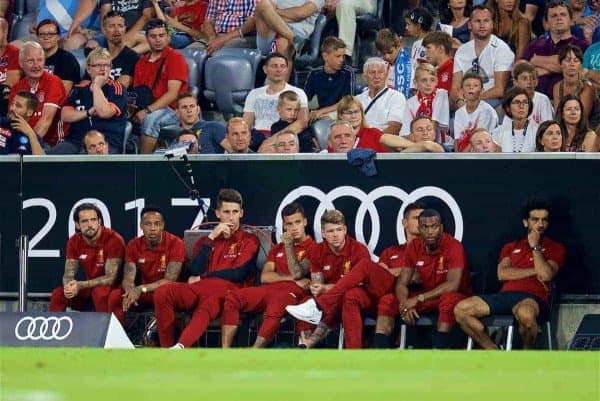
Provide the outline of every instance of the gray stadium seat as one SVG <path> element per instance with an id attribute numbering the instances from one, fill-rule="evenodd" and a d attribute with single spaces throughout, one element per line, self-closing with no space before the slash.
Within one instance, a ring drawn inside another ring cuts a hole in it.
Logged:
<path id="1" fill-rule="evenodd" d="M 82 80 L 86 72 L 86 58 L 83 47 L 78 49 L 74 49 L 69 51 L 70 53 L 74 55 L 78 62 L 80 67 L 80 73 L 81 77 L 80 77 Z"/>
<path id="2" fill-rule="evenodd" d="M 184 57 L 188 66 L 188 82 L 189 90 L 193 95 L 197 99 L 200 92 L 199 86 L 200 88 L 200 78 L 198 66 L 196 62 L 193 58 L 188 57 Z"/>
<path id="3" fill-rule="evenodd" d="M 355 53 L 357 57 L 354 61 L 356 66 L 362 66 L 364 60 L 368 55 L 377 53 L 376 52 L 374 41 L 378 31 L 383 28 L 383 18 L 384 0 L 377 0 L 377 6 L 374 14 L 369 14 L 357 15 L 356 19 L 357 27 L 355 38 Z M 363 39 L 366 39 L 365 42 L 363 45 Z"/>
<path id="4" fill-rule="evenodd" d="M 202 80 L 204 76 L 204 68 L 206 60 L 208 56 L 205 49 L 195 48 L 185 48 L 179 50 L 184 56 L 184 57 L 193 59 L 196 63 L 197 67 L 197 86 L 199 90 L 204 86 Z"/>
<path id="5" fill-rule="evenodd" d="M 326 149 L 328 146 L 328 138 L 330 130 L 330 126 L 333 121 L 329 119 L 318 119 L 310 126 L 313 131 L 321 149 Z"/>
<path id="6" fill-rule="evenodd" d="M 253 70 L 255 73 L 259 67 L 262 57 L 261 53 L 257 49 L 239 48 L 220 48 L 212 57 L 220 56 L 229 55 L 238 57 L 246 59 L 252 66 Z"/>
<path id="7" fill-rule="evenodd" d="M 122 153 L 125 154 L 126 154 L 126 150 L 128 141 L 130 136 L 132 132 L 132 128 L 133 128 L 132 124 L 129 120 L 128 122 L 127 120 L 126 125 L 124 132 L 123 143 Z"/>
<path id="8" fill-rule="evenodd" d="M 323 31 L 327 23 L 327 17 L 323 14 L 319 14 L 315 23 L 315 28 L 309 39 L 303 44 L 297 53 L 294 62 L 294 67 L 299 70 L 309 67 L 314 67 L 316 64 L 320 54 L 320 44 Z"/>
<path id="9" fill-rule="evenodd" d="M 243 105 L 248 94 L 254 88 L 255 76 L 255 71 L 248 60 L 232 55 L 213 56 L 206 62 L 205 71 L 205 87 L 204 94 L 207 99 L 216 103 L 219 111 L 225 115 L 240 114 L 243 112 Z"/>

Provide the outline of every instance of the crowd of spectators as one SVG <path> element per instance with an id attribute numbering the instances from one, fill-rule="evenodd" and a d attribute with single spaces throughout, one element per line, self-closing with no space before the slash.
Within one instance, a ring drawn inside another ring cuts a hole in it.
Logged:
<path id="1" fill-rule="evenodd" d="M 187 142 L 192 153 L 212 154 L 238 152 L 278 153 L 294 141 L 299 152 L 331 152 L 348 147 L 334 145 L 333 132 L 345 127 L 338 121 L 347 121 L 352 141 L 349 148 L 368 148 L 378 152 L 418 151 L 477 152 L 472 140 L 475 132 L 487 131 L 493 144 L 482 148 L 497 152 L 575 151 L 598 152 L 600 137 L 596 131 L 600 116 L 600 64 L 598 54 L 600 10 L 594 2 L 552 0 L 547 3 L 490 0 L 484 4 L 451 0 L 437 18 L 418 4 L 403 11 L 405 33 L 381 28 L 373 43 L 382 56 L 368 57 L 361 70 L 367 88 L 360 92 L 352 56 L 361 49 L 355 49 L 356 15 L 374 12 L 375 1 L 295 0 L 183 0 L 179 2 L 150 0 L 128 1 L 70 1 L 60 5 L 73 23 L 67 24 L 56 15 L 58 0 L 40 0 L 28 35 L 9 42 L 9 11 L 0 1 L 0 116 L 0 153 L 75 154 L 87 152 L 84 138 L 90 130 L 103 135 L 108 153 L 124 153 L 130 140 L 134 152 L 149 154 L 178 142 Z M 247 95 L 241 117 L 250 136 L 248 147 L 232 146 L 230 128 L 241 126 L 241 121 L 202 121 L 198 94 L 193 92 L 186 58 L 177 49 L 187 47 L 204 48 L 210 57 L 223 47 L 255 47 L 263 54 L 262 69 L 267 79 Z M 321 40 L 322 67 L 313 67 L 303 88 L 292 84 L 294 56 L 313 32 L 318 13 L 336 17 L 340 35 Z M 560 129 L 561 146 L 541 146 L 547 120 Z M 433 136 L 415 137 L 414 122 L 423 117 L 433 125 Z M 321 146 L 315 122 L 331 119 L 327 148 Z M 85 48 L 85 73 L 69 50 Z M 25 92 L 35 95 L 37 105 L 31 114 L 20 106 L 34 104 L 19 95 Z M 178 127 L 176 137 L 164 135 L 164 129 Z M 542 32 L 535 23 L 542 19 Z M 405 48 L 405 37 L 413 43 Z"/>

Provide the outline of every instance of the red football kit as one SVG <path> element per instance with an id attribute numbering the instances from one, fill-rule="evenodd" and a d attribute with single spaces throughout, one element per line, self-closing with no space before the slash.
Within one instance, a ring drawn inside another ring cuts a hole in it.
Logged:
<path id="1" fill-rule="evenodd" d="M 168 232 L 164 231 L 160 243 L 154 248 L 149 247 L 144 237 L 142 236 L 132 239 L 127 245 L 126 252 L 125 263 L 133 263 L 141 275 L 141 284 L 149 284 L 164 278 L 167 266 L 171 262 L 183 263 L 185 255 L 185 247 L 182 239 Z M 110 311 L 124 324 L 125 313 L 122 307 L 122 303 L 124 292 L 123 288 L 118 288 L 111 291 L 108 302 Z M 153 293 L 142 293 L 138 299 L 138 304 L 153 305 Z"/>
<path id="2" fill-rule="evenodd" d="M 335 253 L 330 247 L 326 241 L 316 244 L 309 256 L 311 263 L 311 273 L 322 273 L 323 275 L 325 284 L 334 284 L 343 276 L 349 272 L 359 261 L 365 258 L 370 259 L 370 253 L 365 245 L 346 235 L 345 240 L 345 244 L 339 253 Z"/>
<path id="3" fill-rule="evenodd" d="M 450 93 L 452 85 L 453 71 L 453 59 L 450 58 L 445 62 L 442 65 L 438 66 L 437 72 L 437 76 L 438 80 L 437 88 L 445 89 Z"/>
<path id="4" fill-rule="evenodd" d="M 281 320 L 286 315 L 285 306 L 294 305 L 306 298 L 307 293 L 292 280 L 269 283 L 258 287 L 248 287 L 229 292 L 226 297 L 220 324 L 238 326 L 240 321 L 240 312 L 263 312 L 263 321 L 257 335 L 269 341 L 273 339 L 280 326 Z M 267 261 L 275 264 L 275 273 L 290 276 L 284 243 L 280 243 L 270 250 Z M 297 260 L 302 261 L 316 244 L 312 238 L 306 237 L 302 242 L 294 245 Z"/>
<path id="5" fill-rule="evenodd" d="M 188 67 L 184 57 L 176 50 L 170 47 L 166 47 L 159 58 L 154 61 L 150 61 L 151 54 L 144 55 L 136 64 L 134 72 L 133 87 L 144 85 L 151 89 L 162 63 L 162 69 L 160 73 L 160 77 L 152 91 L 154 99 L 157 99 L 166 93 L 168 89 L 168 80 L 175 80 L 183 82 L 177 94 L 182 94 L 188 90 Z M 173 109 L 177 106 L 174 100 L 169 106 Z"/>
<path id="6" fill-rule="evenodd" d="M 100 227 L 101 232 L 99 238 L 92 244 L 88 244 L 81 233 L 77 233 L 70 237 L 67 243 L 66 250 L 66 260 L 77 260 L 80 266 L 84 268 L 87 281 L 104 275 L 105 271 L 104 266 L 107 259 L 124 259 L 125 245 L 123 238 L 118 233 L 107 227 Z M 69 299 L 65 298 L 63 286 L 53 289 L 49 307 L 49 311 L 54 312 L 60 312 L 65 311 L 67 306 L 77 309 L 85 308 L 85 302 L 91 295 L 96 312 L 108 312 L 108 298 L 111 288 L 110 286 L 99 286 L 80 290 L 74 298 Z"/>
<path id="7" fill-rule="evenodd" d="M 30 92 L 36 95 L 39 103 L 33 115 L 29 118 L 28 123 L 34 128 L 42 116 L 42 112 L 45 106 L 56 108 L 56 113 L 52 122 L 46 134 L 43 138 L 46 143 L 53 146 L 60 140 L 62 140 L 63 136 L 62 128 L 59 129 L 58 125 L 60 120 L 60 110 L 66 99 L 66 94 L 61 78 L 44 71 L 37 85 L 32 87 L 29 81 L 26 77 L 17 82 L 11 89 L 9 100 L 9 105 L 18 92 L 23 91 Z"/>
<path id="8" fill-rule="evenodd" d="M 533 268 L 533 254 L 527 238 L 506 244 L 503 248 L 500 255 L 500 260 L 509 257 L 512 268 L 516 268 L 529 269 Z M 549 286 L 545 283 L 541 281 L 535 276 L 520 279 L 505 281 L 500 292 L 506 292 L 511 291 L 531 293 L 546 302 L 548 302 L 550 291 Z M 548 237 L 544 237 L 540 243 L 542 250 L 542 254 L 547 261 L 552 260 L 558 265 L 559 269 L 563 267 L 566 256 L 566 251 L 563 245 L 554 241 Z"/>
<path id="9" fill-rule="evenodd" d="M 18 60 L 19 56 L 19 49 L 12 45 L 7 44 L 4 51 L 0 56 L 0 84 L 4 84 L 6 80 L 8 71 L 16 70 L 20 70 L 20 68 Z"/>
<path id="10" fill-rule="evenodd" d="M 407 245 L 403 263 L 404 267 L 414 268 L 420 274 L 423 290 L 408 294 L 412 297 L 435 288 L 447 281 L 447 274 L 450 269 L 459 269 L 463 270 L 461 282 L 457 291 L 443 294 L 439 297 L 418 304 L 416 308 L 417 312 L 427 312 L 436 310 L 440 313 L 438 320 L 443 323 L 454 324 L 455 320 L 453 311 L 456 304 L 472 294 L 469 272 L 466 266 L 466 259 L 464 249 L 461 243 L 447 233 L 443 233 L 438 249 L 434 253 L 428 254 L 423 238 L 417 238 Z M 381 298 L 379 309 L 379 315 L 394 317 L 399 313 L 399 301 L 395 295 L 389 294 Z"/>
<path id="11" fill-rule="evenodd" d="M 361 311 L 366 310 L 372 312 L 378 304 L 380 298 L 386 294 L 394 292 L 396 277 L 383 267 L 373 262 L 368 257 L 361 261 L 345 275 L 328 291 L 317 298 L 317 302 L 324 313 L 322 321 L 330 327 L 335 326 L 340 308 L 342 312 L 342 321 L 345 332 L 345 347 L 351 349 L 362 348 L 362 340 L 363 321 Z M 379 260 L 390 268 L 397 268 L 401 266 L 400 262 L 403 260 L 405 245 L 399 246 L 395 245 L 385 249 L 382 253 Z"/>
<path id="12" fill-rule="evenodd" d="M 155 293 L 155 309 L 161 346 L 168 347 L 174 345 L 174 334 L 175 310 L 193 310 L 192 318 L 180 336 L 179 342 L 187 348 L 195 343 L 202 335 L 211 321 L 220 316 L 224 299 L 227 293 L 243 286 L 256 270 L 256 259 L 260 243 L 257 237 L 240 229 L 234 233 L 227 239 L 221 236 L 213 241 L 207 236 L 199 239 L 194 249 L 195 256 L 189 268 L 192 275 L 202 277 L 199 281 L 192 284 L 182 283 L 173 283 L 159 288 Z"/>

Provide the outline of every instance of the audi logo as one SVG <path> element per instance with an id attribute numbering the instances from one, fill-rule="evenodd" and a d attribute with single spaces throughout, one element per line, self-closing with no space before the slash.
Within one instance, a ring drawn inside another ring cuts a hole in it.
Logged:
<path id="1" fill-rule="evenodd" d="M 463 235 L 463 220 L 461 211 L 455 199 L 448 192 L 441 188 L 433 186 L 420 187 L 409 193 L 400 188 L 393 186 L 385 186 L 379 187 L 367 193 L 353 186 L 341 186 L 333 189 L 327 193 L 313 186 L 300 186 L 287 194 L 280 203 L 275 219 L 277 240 L 281 242 L 282 226 L 281 210 L 288 204 L 304 196 L 315 198 L 320 202 L 316 210 L 313 223 L 315 240 L 322 241 L 320 218 L 326 210 L 335 208 L 333 202 L 339 198 L 346 197 L 353 197 L 361 202 L 356 212 L 354 229 L 357 240 L 367 245 L 372 253 L 379 241 L 381 228 L 380 215 L 376 207 L 375 202 L 378 198 L 391 197 L 398 199 L 402 204 L 396 217 L 396 236 L 399 244 L 406 241 L 402 220 L 405 206 L 426 197 L 434 197 L 439 199 L 447 205 L 452 214 L 455 224 L 455 230 L 454 237 L 460 241 Z M 370 237 L 365 242 L 364 223 L 368 213 L 371 225 Z"/>
<path id="2" fill-rule="evenodd" d="M 41 316 L 39 317 L 32 317 L 28 316 L 20 319 L 17 323 L 14 330 L 16 338 L 22 341 L 27 340 L 31 340 L 35 341 L 40 340 L 55 340 L 59 341 L 63 340 L 69 336 L 73 328 L 73 322 L 71 318 L 67 316 L 59 317 L 52 316 L 48 317 Z"/>

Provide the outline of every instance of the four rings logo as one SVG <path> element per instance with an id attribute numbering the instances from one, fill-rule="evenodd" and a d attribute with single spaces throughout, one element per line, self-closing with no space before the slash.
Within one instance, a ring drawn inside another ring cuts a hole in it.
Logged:
<path id="1" fill-rule="evenodd" d="M 22 341 L 27 340 L 55 340 L 59 341 L 63 340 L 69 336 L 73 328 L 73 322 L 71 318 L 67 316 L 57 317 L 53 316 L 45 317 L 33 317 L 27 316 L 20 319 L 16 324 L 14 332 L 17 339 Z"/>
<path id="2" fill-rule="evenodd" d="M 445 203 L 451 211 L 455 225 L 454 237 L 460 241 L 463 235 L 463 220 L 461 211 L 455 199 L 447 192 L 439 187 L 431 186 L 420 187 L 409 193 L 399 188 L 392 186 L 383 186 L 375 189 L 367 194 L 360 189 L 352 186 L 342 186 L 325 193 L 318 188 L 311 186 L 301 186 L 288 193 L 281 202 L 276 215 L 277 240 L 281 241 L 282 226 L 281 210 L 288 204 L 304 196 L 315 198 L 320 202 L 315 213 L 313 226 L 316 240 L 322 241 L 320 220 L 325 210 L 335 208 L 333 203 L 336 199 L 344 197 L 353 197 L 360 201 L 360 205 L 356 211 L 354 232 L 358 241 L 365 243 L 372 252 L 377 246 L 380 236 L 381 226 L 380 221 L 381 217 L 388 220 L 391 216 L 381 216 L 375 205 L 377 199 L 385 197 L 392 197 L 398 199 L 402 204 L 396 217 L 396 236 L 399 243 L 405 243 L 405 236 L 402 224 L 402 219 L 405 207 L 409 204 L 425 197 L 436 197 Z M 367 241 L 365 240 L 364 223 L 367 213 L 370 217 L 371 234 Z"/>

